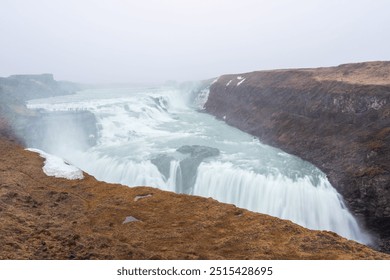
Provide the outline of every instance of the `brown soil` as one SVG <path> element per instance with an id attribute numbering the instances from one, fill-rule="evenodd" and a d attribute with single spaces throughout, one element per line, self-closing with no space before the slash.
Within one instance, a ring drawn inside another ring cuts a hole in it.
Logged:
<path id="1" fill-rule="evenodd" d="M 372 62 L 368 62 L 345 64 L 334 67 L 311 68 L 295 69 L 285 69 L 265 71 L 258 71 L 250 73 L 246 73 L 245 76 L 250 75 L 255 75 L 260 73 L 264 75 L 268 74 L 273 79 L 265 79 L 261 82 L 267 86 L 281 84 L 291 87 L 300 84 L 307 84 L 308 81 L 312 79 L 316 81 L 328 81 L 339 82 L 358 85 L 390 85 L 390 61 L 374 61 Z M 285 77 L 285 79 L 277 81 L 275 78 L 278 74 Z"/>
<path id="2" fill-rule="evenodd" d="M 212 199 L 176 194 L 146 187 L 136 187 L 132 188 L 100 182 L 86 174 L 84 180 L 65 180 L 46 176 L 42 171 L 43 159 L 37 154 L 28 151 L 7 140 L 0 138 L 0 259 L 390 259 L 390 255 L 382 254 L 355 242 L 344 239 L 333 233 L 322 231 L 311 231 L 287 221 L 237 208 L 232 205 L 222 204 Z M 126 217 L 132 217 L 138 220 L 124 223 Z"/>
<path id="3" fill-rule="evenodd" d="M 378 61 L 374 62 L 349 64 L 341 65 L 337 67 L 321 68 L 312 70 L 314 74 L 316 80 L 321 81 L 329 80 L 343 82 L 352 84 L 371 85 L 390 85 L 390 62 L 382 61 Z"/>

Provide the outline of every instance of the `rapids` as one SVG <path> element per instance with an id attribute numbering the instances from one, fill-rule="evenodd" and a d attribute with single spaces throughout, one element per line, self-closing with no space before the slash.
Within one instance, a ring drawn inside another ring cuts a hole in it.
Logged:
<path id="1" fill-rule="evenodd" d="M 231 203 L 240 207 L 290 220 L 307 228 L 333 231 L 347 238 L 363 243 L 369 243 L 370 239 L 360 228 L 356 220 L 346 207 L 341 196 L 331 185 L 324 174 L 313 165 L 278 149 L 263 144 L 257 139 L 199 110 L 207 98 L 207 89 L 194 98 L 187 92 L 179 89 L 161 88 L 122 89 L 98 89 L 81 91 L 76 94 L 29 101 L 28 105 L 30 109 L 49 111 L 73 111 L 88 110 L 95 115 L 97 122 L 97 134 L 88 136 L 96 139 L 96 145 L 90 146 L 86 144 L 89 140 L 81 136 L 79 123 L 75 122 L 68 124 L 75 129 L 62 129 L 61 124 L 47 125 L 43 129 L 44 140 L 36 147 L 66 160 L 102 181 L 134 186 L 144 185 L 156 187 L 163 190 L 215 198 L 222 202 Z"/>

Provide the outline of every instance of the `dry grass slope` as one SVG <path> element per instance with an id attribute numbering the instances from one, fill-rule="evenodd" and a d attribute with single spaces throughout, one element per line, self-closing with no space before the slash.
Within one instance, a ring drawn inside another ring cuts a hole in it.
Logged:
<path id="1" fill-rule="evenodd" d="M 0 139 L 0 259 L 390 259 L 389 255 L 383 254 L 329 232 L 308 230 L 290 222 L 265 215 L 253 213 L 230 205 L 219 203 L 212 199 L 176 194 L 146 187 L 136 187 L 132 188 L 100 182 L 86 174 L 85 179 L 72 181 L 45 176 L 42 170 L 43 159 L 36 154 L 24 150 L 19 146 L 5 139 Z M 130 216 L 135 218 L 139 221 L 123 223 Z"/>

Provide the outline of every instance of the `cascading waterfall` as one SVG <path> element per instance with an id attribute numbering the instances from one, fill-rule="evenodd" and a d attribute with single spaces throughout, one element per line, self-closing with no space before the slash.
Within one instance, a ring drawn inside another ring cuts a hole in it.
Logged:
<path id="1" fill-rule="evenodd" d="M 363 243 L 369 243 L 370 239 L 359 227 L 358 223 L 346 207 L 341 197 L 328 181 L 323 173 L 311 164 L 279 150 L 261 143 L 251 136 L 225 124 L 206 114 L 199 112 L 187 104 L 188 96 L 179 90 L 166 88 L 147 89 L 111 89 L 82 91 L 75 95 L 29 101 L 29 108 L 50 111 L 68 111 L 87 110 L 93 113 L 97 119 L 98 135 L 91 135 L 97 138 L 97 144 L 88 148 L 80 148 L 81 145 L 68 145 L 76 141 L 87 142 L 77 133 L 69 133 L 78 129 L 62 131 L 60 126 L 47 126 L 43 135 L 46 140 L 39 143 L 30 143 L 32 147 L 41 149 L 61 157 L 94 176 L 99 180 L 131 186 L 153 186 L 164 190 L 210 197 L 254 211 L 268 214 L 292 221 L 308 228 L 333 231 L 345 237 Z M 56 135 L 55 141 L 47 141 L 51 135 Z M 199 103 L 200 98 L 195 98 L 198 107 L 203 105 Z M 201 94 L 206 97 L 204 89 Z"/>
<path id="2" fill-rule="evenodd" d="M 290 220 L 305 227 L 312 229 L 324 229 L 333 231 L 355 240 L 366 241 L 362 237 L 359 227 L 355 219 L 349 212 L 343 202 L 341 197 L 325 178 L 321 177 L 319 182 L 315 187 L 309 177 L 305 176 L 296 180 L 281 175 L 275 176 L 274 175 L 268 176 L 242 170 L 233 167 L 229 164 L 215 162 L 202 164 L 199 168 L 198 178 L 194 190 L 194 194 L 213 197 L 218 200 L 237 205 L 248 209 L 254 211 Z"/>

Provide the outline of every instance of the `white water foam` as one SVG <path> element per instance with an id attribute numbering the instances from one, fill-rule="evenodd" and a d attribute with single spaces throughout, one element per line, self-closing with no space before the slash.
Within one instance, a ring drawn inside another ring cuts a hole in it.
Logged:
<path id="1" fill-rule="evenodd" d="M 253 211 L 267 214 L 285 219 L 287 219 L 310 229 L 330 230 L 338 233 L 343 236 L 365 243 L 369 241 L 368 236 L 362 234 L 360 229 L 355 219 L 347 209 L 341 197 L 325 178 L 321 177 L 317 186 L 313 186 L 313 184 L 309 177 L 298 178 L 297 180 L 293 180 L 285 176 L 280 175 L 276 176 L 272 175 L 268 176 L 249 171 L 236 168 L 230 163 L 211 162 L 201 164 L 198 169 L 198 174 L 194 190 L 194 194 L 208 197 L 212 197 L 218 200 L 233 204 Z"/>
<path id="2" fill-rule="evenodd" d="M 328 181 L 322 172 L 310 164 L 274 148 L 262 144 L 258 140 L 207 115 L 196 111 L 185 103 L 185 93 L 173 89 L 137 90 L 122 90 L 108 89 L 84 91 L 72 96 L 30 101 L 29 108 L 42 109 L 50 111 L 88 110 L 94 114 L 98 123 L 99 132 L 97 145 L 86 150 L 76 150 L 67 144 L 74 142 L 75 135 L 64 137 L 42 148 L 58 155 L 99 179 L 103 181 L 131 186 L 147 185 L 170 191 L 182 192 L 214 198 L 222 202 L 231 203 L 243 208 L 290 220 L 308 228 L 333 231 L 345 237 L 363 243 L 369 243 L 369 237 L 361 231 L 358 224 L 343 202 L 342 198 Z M 221 155 L 208 158 L 200 159 L 175 151 L 183 145 L 199 145 L 218 149 Z M 151 162 L 161 155 L 167 156 L 167 164 L 159 167 Z M 207 90 L 199 95 L 198 101 L 206 102 L 208 94 Z M 246 80 L 240 76 L 240 82 Z M 183 166 L 183 160 L 188 161 Z M 193 185 L 187 183 L 193 180 Z"/>

